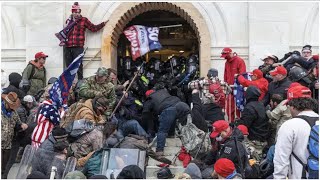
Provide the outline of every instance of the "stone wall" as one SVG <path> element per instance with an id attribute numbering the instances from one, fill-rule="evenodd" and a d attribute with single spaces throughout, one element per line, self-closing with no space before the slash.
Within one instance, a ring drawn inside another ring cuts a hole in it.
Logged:
<path id="1" fill-rule="evenodd" d="M 272 53 L 281 58 L 285 52 L 296 50 L 301 50 L 302 45 L 309 44 L 313 45 L 313 52 L 318 54 L 319 42 L 319 4 L 315 2 L 262 2 L 192 2 L 191 4 L 197 9 L 206 23 L 210 34 L 210 55 L 211 67 L 219 68 L 220 72 L 219 76 L 223 78 L 224 61 L 220 57 L 220 53 L 223 47 L 228 46 L 230 47 L 246 60 L 247 69 L 251 70 L 261 64 L 260 58 L 266 53 Z M 70 14 L 72 2 L 5 2 L 1 4 L 1 35 L 1 68 L 5 70 L 8 74 L 11 72 L 22 72 L 25 66 L 29 60 L 33 59 L 35 52 L 42 51 L 50 55 L 47 61 L 48 77 L 61 75 L 63 67 L 63 48 L 58 46 L 58 40 L 53 34 L 62 29 L 64 22 Z M 80 2 L 83 16 L 87 17 L 95 24 L 99 23 L 109 18 L 112 14 L 123 2 Z M 85 77 L 92 75 L 101 64 L 102 66 L 100 53 L 94 60 L 90 61 L 96 53 L 100 50 L 102 42 L 102 30 L 97 33 L 92 33 L 88 31 L 86 35 L 86 46 L 89 48 L 85 57 L 84 65 L 88 64 L 83 72 Z"/>

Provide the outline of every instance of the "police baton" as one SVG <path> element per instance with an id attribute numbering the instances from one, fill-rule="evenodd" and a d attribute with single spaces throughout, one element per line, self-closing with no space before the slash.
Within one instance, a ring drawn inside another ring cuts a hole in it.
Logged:
<path id="1" fill-rule="evenodd" d="M 115 113 L 119 107 L 123 100 L 126 94 L 129 90 L 135 80 L 138 76 L 139 73 L 141 69 L 144 65 L 145 64 L 146 64 L 145 60 L 142 64 L 142 65 L 139 66 L 134 77 L 128 86 L 125 92 L 124 94 L 123 92 L 123 94 L 117 105 L 114 109 L 110 117 L 111 118 Z"/>

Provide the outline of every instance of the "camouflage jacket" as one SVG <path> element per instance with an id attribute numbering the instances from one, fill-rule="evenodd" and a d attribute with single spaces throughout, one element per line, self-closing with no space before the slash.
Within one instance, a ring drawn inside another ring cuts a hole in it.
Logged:
<path id="1" fill-rule="evenodd" d="M 101 131 L 97 129 L 92 130 L 92 131 L 81 136 L 79 139 L 72 143 L 70 147 L 74 155 L 77 159 L 82 158 L 86 156 L 93 151 L 95 151 L 103 147 L 103 143 L 104 139 L 102 131 Z"/>
<path id="2" fill-rule="evenodd" d="M 95 76 L 91 76 L 91 77 L 86 78 L 80 88 L 79 94 L 80 98 L 87 99 L 92 99 L 97 96 L 104 96 L 108 99 L 110 99 L 112 100 L 111 104 L 111 108 L 110 106 L 107 111 L 111 111 L 105 113 L 106 115 L 110 113 L 111 115 L 111 112 L 116 101 L 115 87 L 111 82 L 107 82 L 102 84 L 97 84 L 95 78 Z"/>
<path id="3" fill-rule="evenodd" d="M 277 132 L 282 124 L 289 119 L 291 119 L 291 115 L 289 107 L 286 105 L 284 104 L 288 101 L 287 100 L 283 100 L 276 108 L 271 111 L 270 110 L 266 111 L 266 113 L 269 119 L 269 123 L 270 123 L 273 129 L 276 129 L 276 133 Z"/>
<path id="4" fill-rule="evenodd" d="M 11 149 L 14 132 L 16 125 L 22 124 L 21 123 L 18 113 L 16 111 L 12 112 L 12 113 L 11 117 L 6 116 L 1 110 L 1 146 L 2 150 L 7 149 Z"/>

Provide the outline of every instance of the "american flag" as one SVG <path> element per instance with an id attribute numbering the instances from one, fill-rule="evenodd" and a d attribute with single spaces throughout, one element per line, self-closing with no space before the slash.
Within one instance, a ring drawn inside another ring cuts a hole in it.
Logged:
<path id="1" fill-rule="evenodd" d="M 66 107 L 69 91 L 71 87 L 80 65 L 81 64 L 86 50 L 73 60 L 73 61 L 69 66 L 59 77 L 57 81 L 55 81 L 52 87 L 49 91 L 50 98 L 52 101 L 54 106 L 56 106 L 58 110 L 62 107 Z"/>
<path id="2" fill-rule="evenodd" d="M 60 115 L 58 109 L 56 109 L 56 107 L 52 105 L 52 101 L 48 100 L 47 100 L 42 103 L 39 108 L 40 108 L 39 113 L 37 119 L 37 125 L 34 130 L 31 137 L 32 141 L 32 146 L 36 147 L 37 148 L 40 146 L 43 141 L 47 139 L 54 126 L 59 125 L 60 119 Z"/>

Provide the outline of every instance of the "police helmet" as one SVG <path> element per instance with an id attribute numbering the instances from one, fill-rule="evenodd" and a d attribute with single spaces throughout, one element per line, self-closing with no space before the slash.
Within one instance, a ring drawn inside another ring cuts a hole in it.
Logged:
<path id="1" fill-rule="evenodd" d="M 289 77 L 291 81 L 296 82 L 302 80 L 307 82 L 305 83 L 311 83 L 310 79 L 306 76 L 308 76 L 308 72 L 304 69 L 303 68 L 298 66 L 295 66 L 291 68 L 289 73 Z"/>

